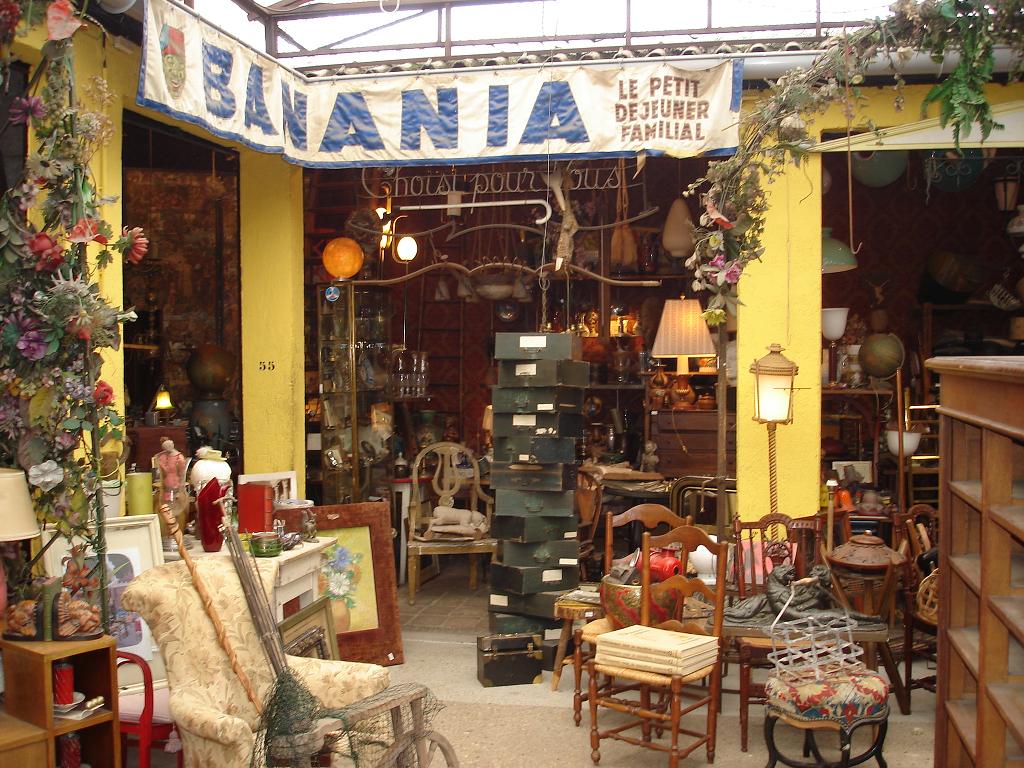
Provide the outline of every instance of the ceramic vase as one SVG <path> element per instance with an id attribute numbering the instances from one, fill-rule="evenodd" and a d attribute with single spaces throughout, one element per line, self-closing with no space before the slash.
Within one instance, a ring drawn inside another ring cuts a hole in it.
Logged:
<path id="1" fill-rule="evenodd" d="M 207 552 L 219 552 L 223 544 L 223 534 L 219 529 L 223 519 L 223 506 L 217 502 L 226 494 L 227 486 L 222 484 L 215 477 L 207 482 L 198 495 L 196 501 L 199 533 L 203 550 Z"/>

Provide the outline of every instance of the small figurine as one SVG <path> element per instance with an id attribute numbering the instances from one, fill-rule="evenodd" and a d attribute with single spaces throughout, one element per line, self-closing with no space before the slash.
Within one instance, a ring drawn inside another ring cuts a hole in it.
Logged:
<path id="1" fill-rule="evenodd" d="M 303 510 L 303 517 L 301 525 L 302 540 L 313 542 L 317 540 L 317 529 L 315 513 L 311 510 Z"/>
<path id="2" fill-rule="evenodd" d="M 656 472 L 658 464 L 660 460 L 656 453 L 657 449 L 657 444 L 653 441 L 646 441 L 644 444 L 644 451 L 640 461 L 640 472 Z"/>
<path id="3" fill-rule="evenodd" d="M 445 423 L 442 436 L 442 440 L 446 442 L 459 442 L 460 435 L 459 433 L 458 418 L 453 415 L 445 416 Z"/>

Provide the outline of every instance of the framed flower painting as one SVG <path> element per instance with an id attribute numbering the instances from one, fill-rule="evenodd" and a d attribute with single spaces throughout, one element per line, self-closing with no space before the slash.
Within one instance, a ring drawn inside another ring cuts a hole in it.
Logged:
<path id="1" fill-rule="evenodd" d="M 324 552 L 319 573 L 319 591 L 329 599 L 340 659 L 389 665 L 403 663 L 389 504 L 384 501 L 314 507 L 318 536 L 335 540 Z"/>

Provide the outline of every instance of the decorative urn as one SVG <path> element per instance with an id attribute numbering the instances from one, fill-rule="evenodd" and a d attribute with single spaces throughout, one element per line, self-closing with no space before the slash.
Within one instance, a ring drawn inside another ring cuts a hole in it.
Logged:
<path id="1" fill-rule="evenodd" d="M 830 555 L 830 559 L 834 565 L 852 571 L 881 571 L 886 569 L 888 565 L 899 566 L 905 563 L 905 556 L 887 546 L 882 539 L 872 534 L 859 534 L 853 536 L 845 543 L 835 548 Z"/>

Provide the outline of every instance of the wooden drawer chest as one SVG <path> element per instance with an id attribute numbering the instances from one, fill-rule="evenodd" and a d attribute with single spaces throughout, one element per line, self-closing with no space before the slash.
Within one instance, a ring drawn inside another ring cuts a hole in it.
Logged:
<path id="1" fill-rule="evenodd" d="M 713 411 L 670 411 L 664 410 L 651 413 L 650 437 L 657 444 L 660 461 L 657 468 L 665 476 L 678 477 L 692 475 L 714 475 L 717 469 L 717 413 Z M 730 476 L 735 476 L 736 413 L 727 413 L 727 470 Z"/>

